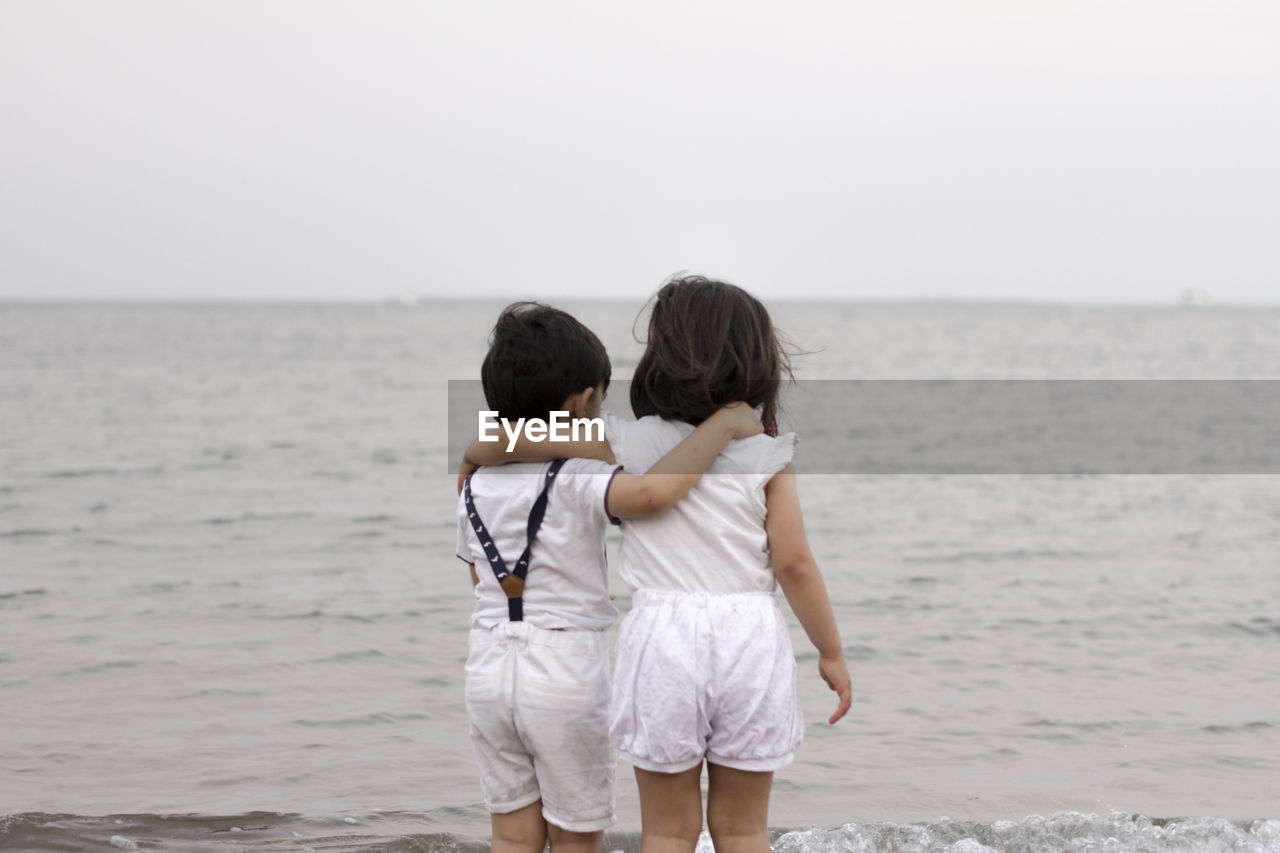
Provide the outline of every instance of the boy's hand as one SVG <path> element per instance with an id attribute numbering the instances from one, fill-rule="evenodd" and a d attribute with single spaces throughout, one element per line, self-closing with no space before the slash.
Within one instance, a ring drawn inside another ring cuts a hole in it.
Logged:
<path id="1" fill-rule="evenodd" d="M 733 402 L 720 409 L 713 417 L 722 417 L 733 438 L 737 439 L 744 438 L 763 433 L 763 427 L 753 408 L 745 402 Z"/>
<path id="2" fill-rule="evenodd" d="M 829 724 L 834 724 L 846 714 L 851 705 L 851 680 L 843 656 L 835 658 L 820 657 L 819 668 L 820 675 L 827 684 L 839 697 L 838 707 L 833 715 L 828 719 Z"/>

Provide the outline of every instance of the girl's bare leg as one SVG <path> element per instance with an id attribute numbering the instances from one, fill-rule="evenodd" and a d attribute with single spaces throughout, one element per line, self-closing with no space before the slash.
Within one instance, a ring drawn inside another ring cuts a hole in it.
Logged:
<path id="1" fill-rule="evenodd" d="M 542 853 L 547 840 L 547 825 L 542 816 L 541 800 L 512 812 L 500 814 L 491 814 L 492 842 L 492 853 Z"/>
<path id="2" fill-rule="evenodd" d="M 692 853 L 695 849 L 702 825 L 701 765 L 683 772 L 670 774 L 635 769 L 641 809 L 642 831 L 641 853 Z"/>
<path id="3" fill-rule="evenodd" d="M 547 828 L 550 844 L 551 853 L 601 853 L 603 846 L 603 830 L 591 832 L 574 832 L 559 827 L 554 824 L 548 823 Z"/>
<path id="4" fill-rule="evenodd" d="M 753 772 L 734 769 L 708 762 L 708 790 L 707 813 L 708 828 L 717 853 L 767 853 L 770 849 L 768 833 L 768 806 L 773 774 L 769 772 Z"/>

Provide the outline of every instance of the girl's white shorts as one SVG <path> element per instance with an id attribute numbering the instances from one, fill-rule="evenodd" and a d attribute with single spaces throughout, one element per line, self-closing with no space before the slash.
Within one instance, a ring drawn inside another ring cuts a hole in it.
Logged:
<path id="1" fill-rule="evenodd" d="M 614 803 L 616 757 L 608 741 L 609 681 L 607 631 L 537 629 L 525 622 L 505 622 L 490 628 L 471 629 L 464 690 L 474 754 L 479 767 L 485 803 L 490 813 L 507 813 L 541 800 L 544 819 L 569 831 L 589 833 L 615 824 Z"/>
<path id="2" fill-rule="evenodd" d="M 622 622 L 617 645 L 610 729 L 611 741 L 625 760 L 641 769 L 668 773 L 681 772 L 706 761 L 732 768 L 751 771 L 774 771 L 790 763 L 803 736 L 804 724 L 799 705 L 795 659 L 785 619 L 772 592 L 717 594 L 636 590 L 631 611 Z"/>

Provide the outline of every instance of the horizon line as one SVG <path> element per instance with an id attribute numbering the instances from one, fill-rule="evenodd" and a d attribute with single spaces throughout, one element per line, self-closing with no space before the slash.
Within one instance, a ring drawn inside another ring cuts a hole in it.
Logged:
<path id="1" fill-rule="evenodd" d="M 532 299 L 526 294 L 521 296 L 492 295 L 469 298 L 417 295 L 365 297 L 287 297 L 148 296 L 132 295 L 95 296 L 0 295 L 0 305 L 202 305 L 303 306 L 396 306 L 404 308 L 443 304 L 507 304 L 524 301 L 590 304 L 646 303 L 653 294 L 642 297 L 614 296 L 540 296 Z M 792 295 L 776 298 L 752 294 L 767 304 L 921 305 L 1061 307 L 1074 308 L 1172 308 L 1190 310 L 1257 308 L 1280 308 L 1280 302 L 1226 301 L 1190 302 L 1184 299 L 1107 301 L 1000 297 L 924 296 L 887 297 L 865 296 L 842 298 Z"/>

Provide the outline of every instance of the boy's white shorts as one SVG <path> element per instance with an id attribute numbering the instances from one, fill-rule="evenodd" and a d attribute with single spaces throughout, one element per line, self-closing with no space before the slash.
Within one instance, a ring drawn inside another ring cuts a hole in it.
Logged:
<path id="1" fill-rule="evenodd" d="M 609 688 L 607 631 L 537 629 L 525 622 L 506 622 L 489 629 L 475 628 L 470 631 L 465 690 L 473 749 L 479 768 L 486 806 L 491 813 L 507 813 L 542 800 L 542 813 L 547 822 L 574 832 L 591 832 L 613 826 L 616 757 L 607 739 Z"/>
<path id="2" fill-rule="evenodd" d="M 708 594 L 642 590 L 635 591 L 632 610 L 625 618 L 618 637 L 610 728 L 612 741 L 626 761 L 645 770 L 669 773 L 685 771 L 706 760 L 727 767 L 751 771 L 774 771 L 790 763 L 804 734 L 804 721 L 799 705 L 795 660 L 785 620 L 773 593 Z"/>

